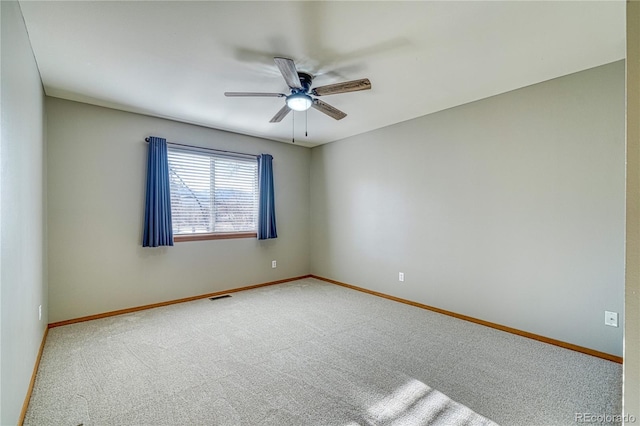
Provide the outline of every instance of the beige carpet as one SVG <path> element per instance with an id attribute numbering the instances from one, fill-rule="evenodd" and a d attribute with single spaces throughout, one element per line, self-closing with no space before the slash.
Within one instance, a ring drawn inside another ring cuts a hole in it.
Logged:
<path id="1" fill-rule="evenodd" d="M 576 413 L 621 413 L 621 365 L 315 280 L 307 279 L 243 292 L 216 301 L 202 300 L 50 329 L 25 421 L 25 425 L 342 425 L 489 425 L 574 425 Z"/>

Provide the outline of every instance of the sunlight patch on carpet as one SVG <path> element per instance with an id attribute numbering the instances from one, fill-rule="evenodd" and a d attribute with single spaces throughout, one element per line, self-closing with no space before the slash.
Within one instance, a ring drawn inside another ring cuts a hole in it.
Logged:
<path id="1" fill-rule="evenodd" d="M 393 426 L 416 424 L 443 425 L 498 425 L 492 421 L 476 413 L 467 407 L 452 400 L 442 393 L 415 379 L 411 379 L 375 404 L 367 410 L 368 417 L 377 424 Z"/>

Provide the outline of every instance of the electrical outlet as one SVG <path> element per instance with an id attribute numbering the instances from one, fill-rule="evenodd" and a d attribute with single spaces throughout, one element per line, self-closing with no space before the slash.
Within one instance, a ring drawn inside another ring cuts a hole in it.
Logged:
<path id="1" fill-rule="evenodd" d="M 278 261 L 274 260 L 272 262 L 272 268 L 276 268 L 277 266 L 277 262 Z"/>
<path id="2" fill-rule="evenodd" d="M 400 282 L 404 282 L 404 274 L 403 272 L 399 272 L 399 278 L 398 278 Z"/>
<path id="3" fill-rule="evenodd" d="M 43 319 L 42 318 L 42 305 L 39 305 L 38 310 L 38 312 L 39 320 Z"/>
<path id="4" fill-rule="evenodd" d="M 618 327 L 618 313 L 615 312 L 605 311 L 605 325 L 611 326 L 614 327 Z"/>

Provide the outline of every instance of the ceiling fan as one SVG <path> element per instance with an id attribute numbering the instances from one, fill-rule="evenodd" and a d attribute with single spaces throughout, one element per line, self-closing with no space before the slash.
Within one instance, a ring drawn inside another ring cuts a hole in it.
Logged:
<path id="1" fill-rule="evenodd" d="M 286 101 L 285 105 L 280 109 L 270 121 L 272 123 L 280 122 L 291 110 L 300 111 L 305 111 L 312 107 L 337 120 L 344 118 L 347 114 L 328 104 L 311 96 L 323 96 L 371 89 L 371 83 L 367 78 L 311 88 L 313 77 L 310 73 L 298 71 L 293 60 L 287 58 L 275 57 L 274 60 L 290 90 L 290 94 L 254 92 L 224 92 L 225 96 L 230 97 L 284 97 Z"/>

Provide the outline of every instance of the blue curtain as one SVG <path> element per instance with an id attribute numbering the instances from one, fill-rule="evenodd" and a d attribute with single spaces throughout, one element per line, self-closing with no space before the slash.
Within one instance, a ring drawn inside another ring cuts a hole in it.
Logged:
<path id="1" fill-rule="evenodd" d="M 259 203 L 258 226 L 257 239 L 266 239 L 277 238 L 274 194 L 272 156 L 268 154 L 260 154 L 258 158 L 259 188 Z"/>
<path id="2" fill-rule="evenodd" d="M 150 136 L 148 146 L 147 177 L 145 211 L 142 247 L 174 246 L 172 226 L 169 174 L 166 139 Z"/>

